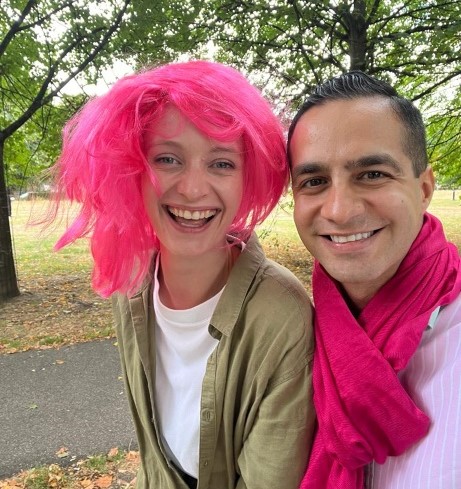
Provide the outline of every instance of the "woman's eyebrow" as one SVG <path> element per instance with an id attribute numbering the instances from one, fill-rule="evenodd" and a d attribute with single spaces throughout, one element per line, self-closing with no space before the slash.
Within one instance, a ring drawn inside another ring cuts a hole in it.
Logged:
<path id="1" fill-rule="evenodd" d="M 211 148 L 211 152 L 216 153 L 222 152 L 235 154 L 239 154 L 242 152 L 240 148 L 236 146 L 224 146 L 218 145 Z"/>
<path id="2" fill-rule="evenodd" d="M 169 146 L 175 148 L 183 148 L 184 144 L 182 142 L 171 139 L 166 139 L 161 137 L 157 137 L 151 142 L 150 147 L 161 146 Z M 230 146 L 222 145 L 211 146 L 210 152 L 214 153 L 218 153 L 222 152 L 226 153 L 239 154 L 243 151 L 238 147 L 233 145 Z"/>

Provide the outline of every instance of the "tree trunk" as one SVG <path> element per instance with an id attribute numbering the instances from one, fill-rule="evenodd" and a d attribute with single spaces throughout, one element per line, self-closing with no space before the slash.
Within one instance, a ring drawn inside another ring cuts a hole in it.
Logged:
<path id="1" fill-rule="evenodd" d="M 0 302 L 19 295 L 19 291 L 15 266 L 13 251 L 9 218 L 9 199 L 6 186 L 4 160 L 4 138 L 0 136 Z"/>
<path id="2" fill-rule="evenodd" d="M 348 16 L 349 38 L 350 70 L 357 70 L 366 71 L 367 33 L 366 22 L 365 18 L 366 12 L 365 0 L 355 0 L 352 13 Z"/>

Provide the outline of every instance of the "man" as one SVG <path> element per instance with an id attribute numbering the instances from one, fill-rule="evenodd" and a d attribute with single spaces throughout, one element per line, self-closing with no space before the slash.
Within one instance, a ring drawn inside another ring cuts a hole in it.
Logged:
<path id="1" fill-rule="evenodd" d="M 295 204 L 294 219 L 302 241 L 316 259 L 313 277 L 313 290 L 316 313 L 316 350 L 314 366 L 314 397 L 319 423 L 317 435 L 302 489 L 348 488 L 425 489 L 461 487 L 461 272 L 459 254 L 454 245 L 447 243 L 440 221 L 426 212 L 434 190 L 434 177 L 427 160 L 425 132 L 421 114 L 409 101 L 399 96 L 391 86 L 360 72 L 352 72 L 329 81 L 317 88 L 300 109 L 290 127 L 288 144 Z"/>

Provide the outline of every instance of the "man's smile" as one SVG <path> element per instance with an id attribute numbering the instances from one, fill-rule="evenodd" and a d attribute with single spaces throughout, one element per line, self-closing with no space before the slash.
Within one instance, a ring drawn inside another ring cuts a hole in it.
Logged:
<path id="1" fill-rule="evenodd" d="M 326 238 L 335 243 L 345 243 L 357 241 L 364 240 L 369 238 L 375 234 L 380 231 L 380 229 L 372 231 L 359 233 L 347 235 L 322 235 Z"/>

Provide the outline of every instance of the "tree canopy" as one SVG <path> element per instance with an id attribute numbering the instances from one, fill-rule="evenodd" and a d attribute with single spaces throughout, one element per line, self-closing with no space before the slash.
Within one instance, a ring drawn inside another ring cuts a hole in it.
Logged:
<path id="1" fill-rule="evenodd" d="M 101 70 L 115 59 L 125 59 L 137 68 L 177 59 L 184 53 L 197 57 L 212 57 L 232 64 L 251 76 L 266 88 L 266 93 L 294 109 L 314 85 L 334 75 L 353 69 L 360 69 L 391 82 L 403 94 L 418 103 L 427 121 L 431 159 L 441 180 L 461 183 L 461 165 L 457 156 L 460 150 L 461 4 L 458 0 L 403 1 L 387 0 L 254 0 L 178 0 L 153 2 L 149 0 L 108 0 L 104 2 L 60 0 L 28 1 L 11 0 L 0 7 L 0 30 L 4 39 L 0 45 L 2 68 L 0 75 L 2 110 L 0 114 L 0 127 L 5 135 L 6 119 L 20 122 L 25 119 L 13 114 L 30 115 L 29 108 L 49 74 L 50 66 L 55 70 L 54 79 L 48 83 L 42 106 L 26 125 L 9 140 L 6 148 L 9 183 L 17 187 L 25 176 L 34 174 L 53 162 L 60 147 L 53 126 L 57 129 L 85 98 L 72 102 L 69 97 L 56 111 L 53 89 L 69 75 L 81 79 L 82 84 L 94 81 L 101 75 Z M 85 59 L 91 45 L 103 37 L 123 8 L 124 23 L 120 19 L 106 44 L 89 60 Z M 8 31 L 10 19 L 24 11 L 25 21 Z M 45 122 L 47 135 L 42 137 Z"/>
<path id="2" fill-rule="evenodd" d="M 0 2 L 0 299 L 4 293 L 3 280 L 11 281 L 4 270 L 11 270 L 12 257 L 7 212 L 6 184 L 19 188 L 23 179 L 52 164 L 59 150 L 61 127 L 85 99 L 84 93 L 76 98 L 64 95 L 63 90 L 73 79 L 83 84 L 98 80 L 103 69 L 117 60 L 125 59 L 137 68 L 177 59 L 186 53 L 193 57 L 207 57 L 227 62 L 239 68 L 263 86 L 266 94 L 294 110 L 314 85 L 342 72 L 357 68 L 391 82 L 405 96 L 419 104 L 427 123 L 430 157 L 441 182 L 453 186 L 461 184 L 461 164 L 459 156 L 461 143 L 461 2 L 456 0 L 188 0 L 7 0 Z"/>
<path id="3" fill-rule="evenodd" d="M 279 0 L 229 0 L 204 2 L 195 24 L 196 31 L 206 30 L 208 37 L 219 48 L 217 56 L 238 66 L 247 72 L 259 71 L 272 80 L 275 94 L 295 107 L 315 85 L 337 74 L 354 69 L 359 69 L 390 82 L 404 95 L 419 105 L 427 122 L 429 147 L 431 159 L 442 180 L 455 180 L 461 185 L 461 165 L 458 156 L 461 149 L 460 126 L 461 104 L 461 1 L 423 0 L 351 0 L 347 1 Z"/>

